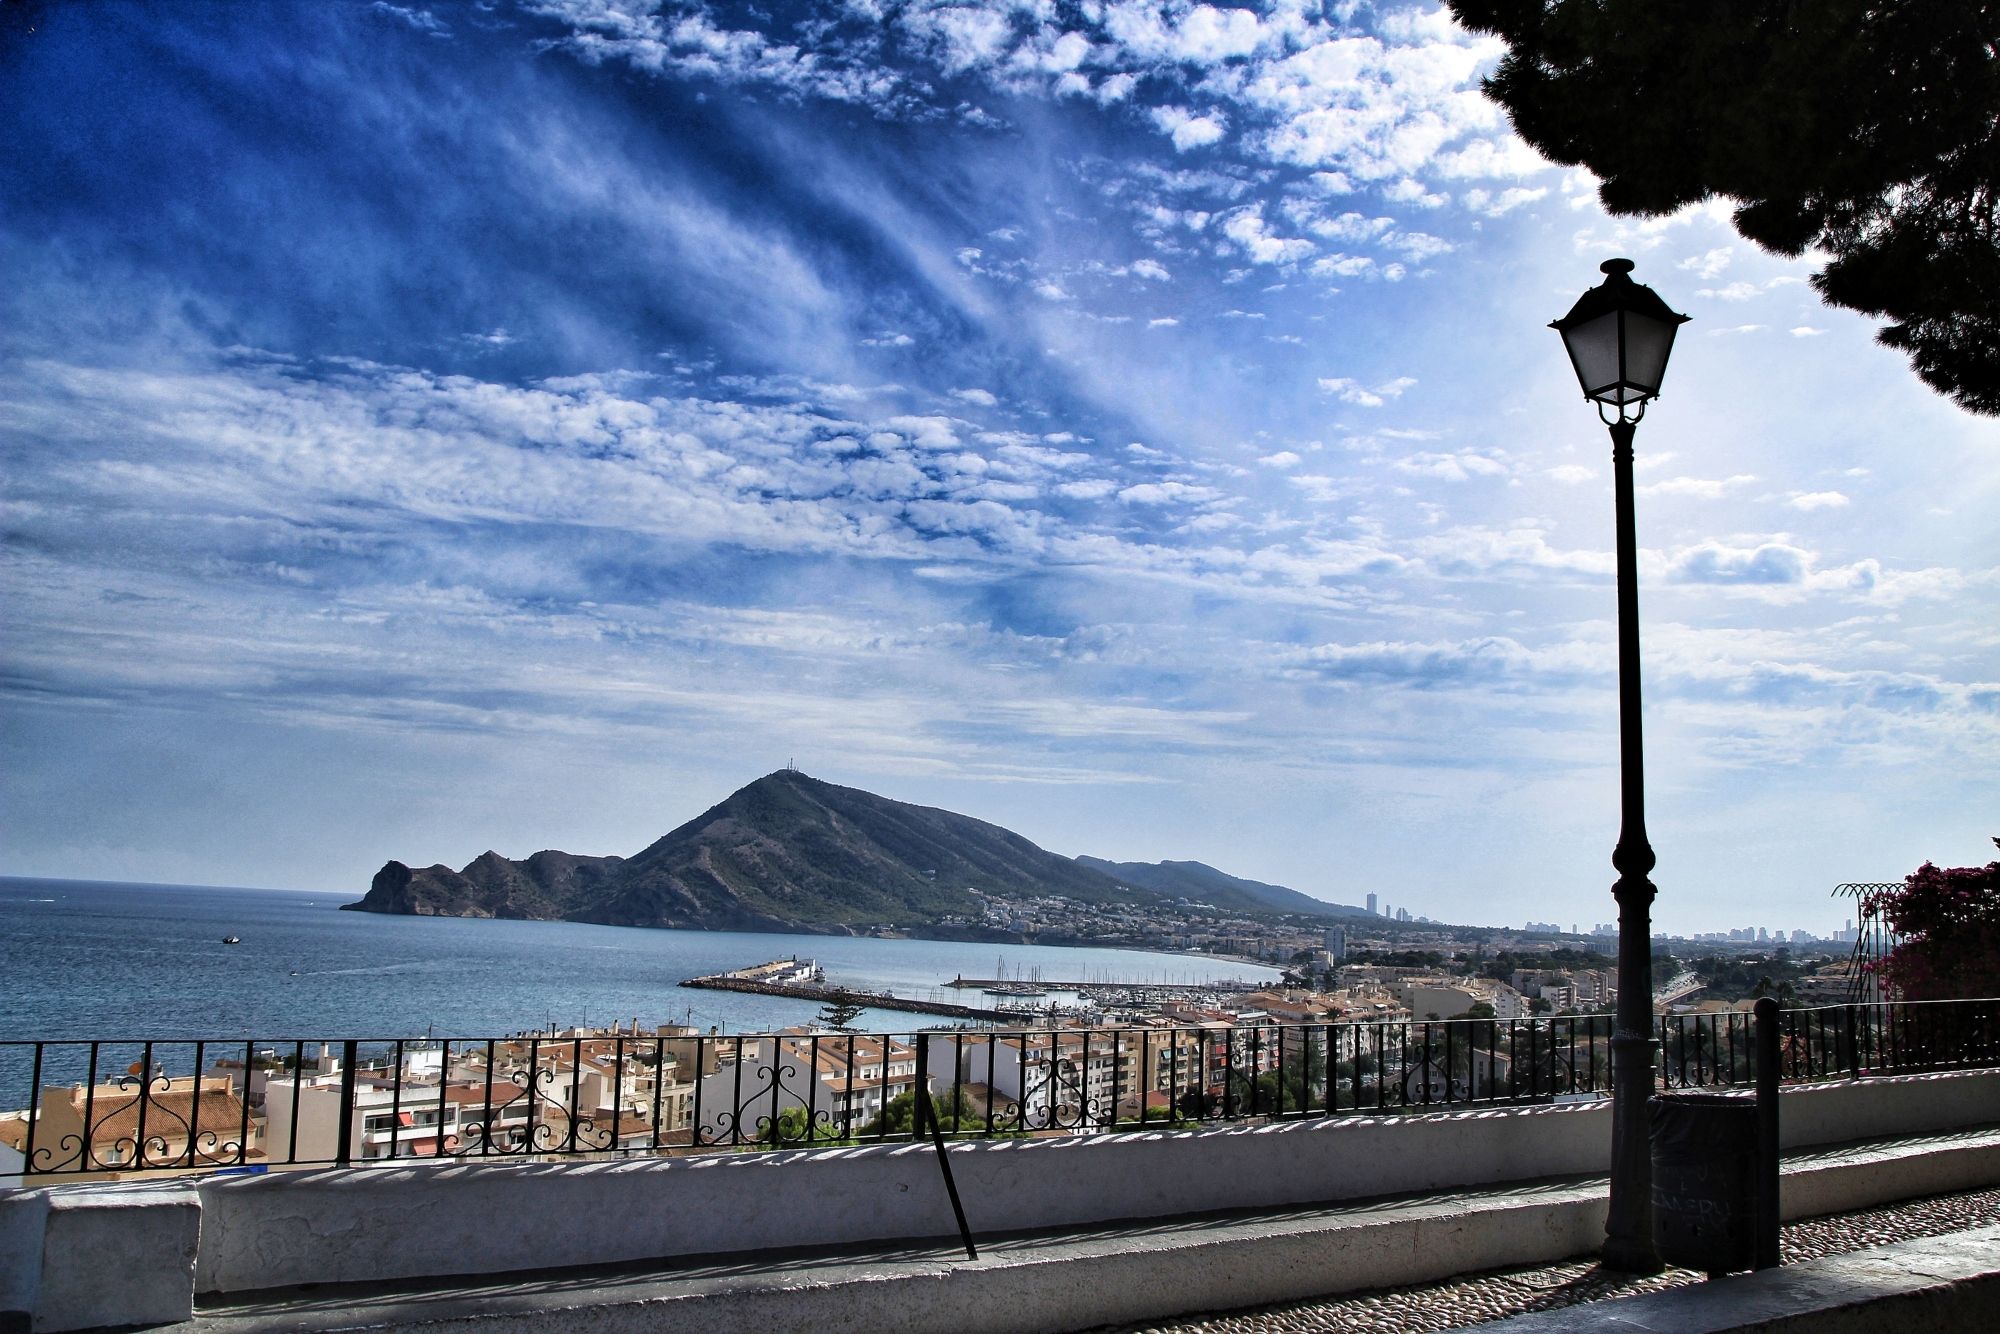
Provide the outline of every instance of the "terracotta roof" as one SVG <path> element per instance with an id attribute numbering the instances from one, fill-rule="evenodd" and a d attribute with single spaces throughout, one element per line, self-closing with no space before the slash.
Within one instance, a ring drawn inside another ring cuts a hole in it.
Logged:
<path id="1" fill-rule="evenodd" d="M 93 1147 L 135 1138 L 139 1131 L 141 1103 L 145 1104 L 145 1132 L 148 1139 L 158 1136 L 170 1141 L 187 1138 L 192 1127 L 197 1133 L 242 1134 L 244 1126 L 244 1105 L 233 1093 L 215 1090 L 177 1090 L 152 1094 L 96 1095 L 90 1106 L 91 1127 L 90 1136 Z M 86 1109 L 84 1092 L 72 1092 L 72 1103 L 80 1118 Z"/>

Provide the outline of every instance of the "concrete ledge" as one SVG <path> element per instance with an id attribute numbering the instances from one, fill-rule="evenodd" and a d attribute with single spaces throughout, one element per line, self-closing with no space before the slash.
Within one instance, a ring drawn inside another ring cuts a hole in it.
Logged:
<path id="1" fill-rule="evenodd" d="M 2000 1107 L 2000 1069 L 1894 1076 L 1878 1076 L 1785 1087 L 1781 1099 L 1781 1149 L 1790 1150 L 1869 1139 L 1927 1134 L 1993 1122 Z"/>
<path id="2" fill-rule="evenodd" d="M 873 1240 L 956 1235 L 931 1146 L 901 1145 L 588 1163 L 439 1165 L 209 1179 L 200 1184 L 205 1215 L 197 1290 L 226 1293 L 297 1284 L 498 1273 L 676 1257 L 853 1245 Z M 1593 1174 L 1609 1159 L 1609 1104 L 1290 1122 L 1199 1131 L 967 1142 L 951 1146 L 953 1170 L 973 1230 L 984 1235 L 1247 1208 L 1275 1208 Z"/>
<path id="3" fill-rule="evenodd" d="M 2000 1228 L 1990 1227 L 1881 1247 L 1660 1292 L 1508 1318 L 1478 1327 L 1493 1334 L 1731 1334 L 1737 1331 L 1809 1331 L 1813 1334 L 1869 1334 L 1886 1329 L 1922 1330 L 1929 1334 L 1986 1334 L 1994 1328 L 2000 1305 Z"/>
<path id="4" fill-rule="evenodd" d="M 976 1263 L 938 1242 L 907 1243 L 877 1256 L 791 1254 L 736 1257 L 704 1267 L 690 1263 L 482 1282 L 464 1281 L 212 1297 L 189 1329 L 204 1334 L 259 1334 L 264 1331 L 451 1327 L 479 1321 L 482 1329 L 621 1331 L 658 1325 L 695 1331 L 777 1327 L 1022 1334 L 1154 1320 L 1443 1280 L 1453 1275 L 1586 1256 L 1602 1245 L 1606 1195 L 1604 1179 L 1596 1178 L 1286 1211 L 1183 1218 L 982 1240 Z M 1844 1192 L 1861 1206 L 1910 1197 L 1910 1184 L 1941 1172 L 1957 1190 L 2000 1181 L 2000 1130 L 1836 1149 L 1788 1167 L 1785 1185 L 1788 1218 L 1813 1213 L 1814 1193 L 1792 1191 L 1794 1180 L 1835 1181 L 1845 1172 L 1859 1183 Z"/>
<path id="5" fill-rule="evenodd" d="M 204 1179 L 200 1187 L 204 1218 L 196 1285 L 201 1292 L 245 1291 L 308 1282 L 373 1282 L 417 1277 L 495 1273 L 691 1256 L 853 1245 L 873 1240 L 954 1235 L 955 1228 L 928 1145 L 883 1146 L 559 1164 L 471 1163 Z M 1268 1209 L 1595 1174 L 1609 1161 L 1610 1107 L 1605 1103 L 1339 1118 L 1200 1130 L 960 1143 L 951 1147 L 953 1168 L 973 1230 L 985 1234 L 1248 1208 Z M 2000 1108 L 2000 1070 L 1848 1081 L 1785 1090 L 1782 1119 L 1788 1149 L 1991 1122 Z M 1881 1195 L 1871 1182 L 1846 1191 L 1816 1185 L 1824 1212 Z M 1894 1199 L 1953 1186 L 1911 1186 Z"/>
<path id="6" fill-rule="evenodd" d="M 49 1331 L 184 1318 L 195 1293 L 257 1292 L 302 1284 L 386 1284 L 435 1279 L 467 1290 L 484 1276 L 698 1261 L 702 1258 L 841 1249 L 851 1255 L 911 1238 L 956 1235 L 930 1147 L 884 1145 L 771 1153 L 594 1162 L 424 1165 L 0 1191 L 0 1327 L 30 1312 L 34 1329 Z M 1585 1179 L 1609 1160 L 1609 1104 L 1350 1117 L 1262 1126 L 956 1144 L 949 1150 L 972 1229 L 981 1237 L 1034 1233 L 1046 1246 L 1078 1228 L 1153 1219 L 1173 1237 L 1225 1210 L 1282 1211 L 1444 1191 L 1474 1198 L 1509 1184 Z M 1912 1140 L 1789 1153 L 1783 1197 L 1790 1218 L 2000 1182 L 2000 1133 L 1950 1131 Z M 1921 1132 L 1991 1120 L 2000 1104 L 2000 1071 L 1854 1081 L 1785 1092 L 1786 1143 L 1823 1145 L 1849 1127 Z M 1359 1277 L 1329 1272 L 1322 1240 L 1258 1241 L 1263 1253 L 1292 1255 L 1313 1281 L 1300 1291 L 1207 1284 L 1195 1308 L 1256 1303 L 1409 1281 L 1470 1268 L 1560 1258 L 1596 1249 L 1602 1205 L 1574 1204 L 1598 1218 L 1573 1237 L 1574 1221 L 1516 1225 L 1566 1239 L 1559 1248 L 1481 1258 L 1476 1229 L 1446 1246 L 1445 1269 L 1409 1276 L 1380 1260 Z M 1171 1272 L 1146 1276 L 1156 1245 L 1140 1255 L 1080 1257 L 1049 1272 L 1077 1282 L 1093 1266 L 1121 1266 L 1115 1284 L 1164 1302 L 1183 1289 Z M 1216 1272 L 1259 1272 L 1234 1256 Z M 1174 1252 L 1197 1268 L 1212 1251 Z"/>
<path id="7" fill-rule="evenodd" d="M 405 1327 L 609 1331 L 664 1327 L 688 1331 L 810 1328 L 1027 1334 L 1304 1298 L 1340 1290 L 1425 1281 L 1463 1270 L 1536 1262 L 1593 1248 L 1603 1236 L 1604 1183 L 1591 1181 L 1266 1216 L 1213 1217 L 1050 1236 L 1003 1238 L 983 1246 L 978 1261 L 925 1246 L 897 1258 L 753 1257 L 731 1265 L 459 1286 L 328 1294 L 297 1293 L 217 1300 L 185 1329 L 211 1334 Z"/>
<path id="8" fill-rule="evenodd" d="M 1991 1128 L 1856 1144 L 1788 1156 L 1783 1164 L 1780 1187 L 1780 1213 L 1786 1221 L 1854 1211 L 1904 1199 L 1951 1193 L 2000 1183 L 2000 1131 Z"/>
<path id="9" fill-rule="evenodd" d="M 97 1190 L 49 1192 L 40 1247 L 40 1272 L 31 1328 L 38 1332 L 163 1323 L 188 1319 L 193 1309 L 193 1280 L 202 1212 L 193 1180 L 112 1185 Z"/>
<path id="10" fill-rule="evenodd" d="M 46 1192 L 0 1191 L 0 1333 L 9 1334 L 29 1330 L 39 1293 L 43 1239 L 47 1229 L 48 1198 Z"/>

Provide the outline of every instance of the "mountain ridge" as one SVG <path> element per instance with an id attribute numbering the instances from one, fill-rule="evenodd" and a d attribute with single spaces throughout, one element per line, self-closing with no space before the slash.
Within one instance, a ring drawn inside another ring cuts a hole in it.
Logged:
<path id="1" fill-rule="evenodd" d="M 1328 917 L 1373 916 L 1365 908 L 1322 900 L 1287 887 L 1234 876 L 1199 861 L 1167 860 L 1155 863 L 1115 862 L 1082 854 L 1074 860 L 1120 881 L 1170 897 L 1183 898 L 1225 909 L 1303 913 Z"/>
<path id="2" fill-rule="evenodd" d="M 1119 863 L 1061 856 L 989 821 L 824 782 L 787 768 L 757 779 L 629 857 L 580 855 L 548 849 L 516 861 L 489 850 L 456 871 L 441 863 L 416 869 L 392 859 L 377 872 L 364 898 L 343 908 L 392 914 L 488 917 L 699 929 L 851 934 L 880 929 L 980 935 L 984 904 L 976 894 L 1034 897 L 1057 895 L 1094 904 L 1156 904 L 1163 898 L 1190 898 L 1222 908 L 1340 915 L 1343 909 L 1285 888 L 1232 877 L 1200 863 Z"/>

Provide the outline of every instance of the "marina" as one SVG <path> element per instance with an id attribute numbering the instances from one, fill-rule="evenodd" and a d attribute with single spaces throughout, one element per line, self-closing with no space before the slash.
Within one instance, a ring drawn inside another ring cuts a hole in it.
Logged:
<path id="1" fill-rule="evenodd" d="M 1169 1005 L 1216 1005 L 1226 996 L 1256 990 L 1260 984 L 1234 978 L 1201 983 L 1128 983 L 1043 981 L 1037 968 L 1030 978 L 969 979 L 961 975 L 930 989 L 931 999 L 827 983 L 825 971 L 814 961 L 792 956 L 681 981 L 682 987 L 788 998 L 822 1004 L 848 1003 L 871 1008 L 987 1022 L 1010 1023 L 1150 1010 Z M 944 989 L 1002 998 L 989 1005 L 968 1004 L 939 998 Z"/>
<path id="2" fill-rule="evenodd" d="M 824 972 L 809 961 L 802 967 L 794 957 L 712 975 L 686 979 L 678 984 L 682 987 L 781 997 L 825 1004 L 848 1004 L 942 1017 L 998 1022 L 1017 1021 L 1025 1016 L 1022 1011 L 907 998 L 884 991 L 864 991 L 824 983 Z"/>
<path id="3" fill-rule="evenodd" d="M 1141 991 L 1163 994 L 1190 995 L 1215 992 L 1227 993 L 1253 990 L 1269 983 L 1237 979 L 1182 983 L 1121 983 L 1035 980 L 1026 982 L 1016 979 L 984 979 L 955 977 L 942 986 L 962 990 L 976 990 L 995 995 L 1045 995 L 1055 992 L 1067 992 L 1086 996 L 1108 991 L 1126 992 Z"/>

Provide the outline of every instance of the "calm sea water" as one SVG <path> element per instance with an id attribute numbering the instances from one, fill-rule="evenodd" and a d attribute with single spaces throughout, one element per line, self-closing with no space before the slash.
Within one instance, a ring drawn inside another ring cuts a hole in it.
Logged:
<path id="1" fill-rule="evenodd" d="M 1222 976 L 1275 980 L 1271 969 L 1176 955 L 1115 950 L 622 928 L 574 924 L 392 916 L 337 911 L 348 897 L 285 891 L 0 878 L 0 1012 L 8 1017 L 6 1039 L 163 1038 L 489 1037 L 550 1025 L 683 1022 L 758 1032 L 809 1021 L 819 1008 L 810 1002 L 679 988 L 679 981 L 792 954 L 819 960 L 832 981 L 916 999 L 975 1000 L 940 986 L 955 976 L 1039 975 L 1049 980 L 1199 982 Z M 922 1015 L 871 1009 L 861 1025 L 879 1031 L 910 1030 L 929 1022 Z"/>

